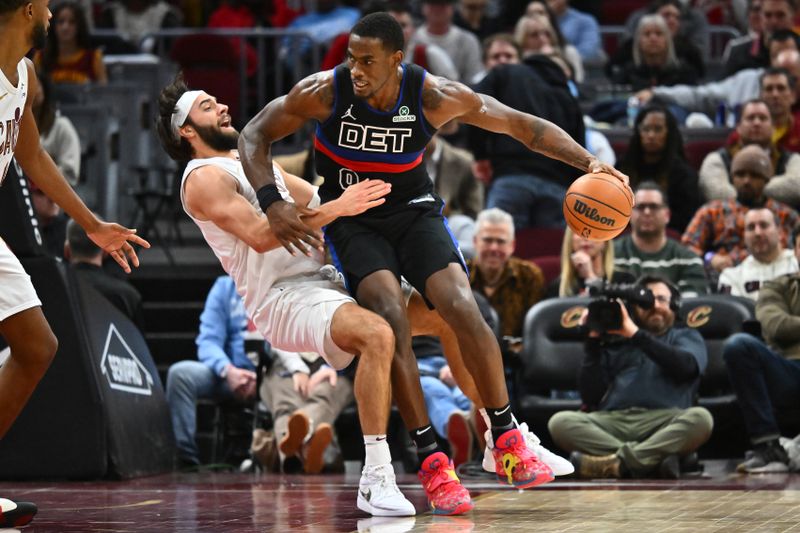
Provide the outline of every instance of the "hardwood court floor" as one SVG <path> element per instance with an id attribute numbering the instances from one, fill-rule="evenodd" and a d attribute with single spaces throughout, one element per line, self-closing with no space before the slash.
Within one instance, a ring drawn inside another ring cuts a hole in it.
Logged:
<path id="1" fill-rule="evenodd" d="M 433 533 L 484 532 L 662 532 L 800 532 L 800 475 L 741 476 L 730 473 L 730 463 L 713 463 L 703 478 L 674 481 L 560 481 L 529 491 L 510 490 L 484 480 L 466 480 L 476 502 L 476 510 L 462 517 L 435 517 L 426 511 L 424 494 L 414 475 L 399 476 L 400 487 L 421 513 L 416 517 L 397 519 L 372 519 L 355 508 L 357 478 L 337 475 L 315 477 L 211 473 L 165 475 L 120 482 L 72 482 L 0 483 L 0 496 L 33 501 L 41 508 L 38 516 L 25 532 L 250 532 L 280 531 L 329 532 L 371 531 L 378 533 L 425 532 Z"/>

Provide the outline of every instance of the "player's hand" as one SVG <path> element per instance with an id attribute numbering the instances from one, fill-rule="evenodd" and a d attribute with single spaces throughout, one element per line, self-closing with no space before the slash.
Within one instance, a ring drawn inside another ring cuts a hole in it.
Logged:
<path id="1" fill-rule="evenodd" d="M 340 216 L 352 216 L 360 214 L 367 210 L 385 203 L 385 196 L 391 192 L 391 184 L 378 179 L 368 179 L 349 186 L 348 186 L 337 201 L 337 206 L 341 209 Z"/>
<path id="2" fill-rule="evenodd" d="M 450 367 L 446 365 L 440 369 L 439 376 L 440 380 L 448 386 L 451 387 L 455 387 L 456 383 Z"/>
<path id="3" fill-rule="evenodd" d="M 312 375 L 308 382 L 307 391 L 310 396 L 315 387 L 327 379 L 332 387 L 336 387 L 338 379 L 338 374 L 332 367 L 322 366 Z"/>
<path id="4" fill-rule="evenodd" d="M 137 244 L 145 248 L 149 248 L 150 244 L 145 240 L 135 234 L 137 230 L 127 228 L 115 223 L 110 223 L 101 221 L 95 230 L 87 233 L 88 237 L 96 244 L 110 255 L 123 269 L 127 273 L 131 272 L 130 263 L 135 267 L 139 267 L 139 262 L 138 257 L 131 243 Z"/>
<path id="5" fill-rule="evenodd" d="M 310 256 L 313 248 L 322 250 L 322 240 L 318 232 L 311 228 L 302 220 L 300 216 L 310 216 L 316 214 L 316 210 L 303 207 L 282 200 L 274 202 L 268 207 L 266 212 L 272 232 L 282 245 L 290 254 L 295 255 L 297 251 Z"/>
<path id="6" fill-rule="evenodd" d="M 589 163 L 589 173 L 602 173 L 611 175 L 620 180 L 629 192 L 633 203 L 634 195 L 630 186 L 630 180 L 628 176 L 618 170 L 613 166 L 603 162 L 595 158 Z"/>
<path id="7" fill-rule="evenodd" d="M 293 386 L 294 390 L 304 398 L 308 396 L 309 388 L 308 390 L 309 378 L 308 374 L 301 372 L 296 372 L 292 374 Z"/>

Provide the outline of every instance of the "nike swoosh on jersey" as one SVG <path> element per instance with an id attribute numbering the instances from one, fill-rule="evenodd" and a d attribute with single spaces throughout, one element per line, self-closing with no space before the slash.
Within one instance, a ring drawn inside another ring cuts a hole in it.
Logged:
<path id="1" fill-rule="evenodd" d="M 2 95 L 0 95 L 0 100 L 1 100 L 6 97 L 9 93 L 5 93 Z"/>

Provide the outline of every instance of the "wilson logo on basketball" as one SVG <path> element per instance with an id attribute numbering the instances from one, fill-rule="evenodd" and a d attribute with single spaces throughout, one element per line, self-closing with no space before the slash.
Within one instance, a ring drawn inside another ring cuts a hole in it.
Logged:
<path id="1" fill-rule="evenodd" d="M 576 198 L 573 207 L 575 213 L 583 216 L 589 220 L 611 227 L 616 226 L 616 219 L 602 216 L 598 215 L 598 210 L 589 206 L 579 199 Z"/>
<path id="2" fill-rule="evenodd" d="M 709 322 L 712 311 L 712 306 L 704 305 L 695 308 L 690 311 L 687 316 L 686 321 L 687 326 L 694 328 L 697 328 L 702 326 Z"/>

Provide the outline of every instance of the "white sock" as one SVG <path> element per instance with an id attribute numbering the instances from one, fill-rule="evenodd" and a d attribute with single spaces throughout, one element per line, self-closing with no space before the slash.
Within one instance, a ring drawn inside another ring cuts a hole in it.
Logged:
<path id="1" fill-rule="evenodd" d="M 365 453 L 365 466 L 373 466 L 389 464 L 391 463 L 391 455 L 385 433 L 382 435 L 364 435 Z"/>

